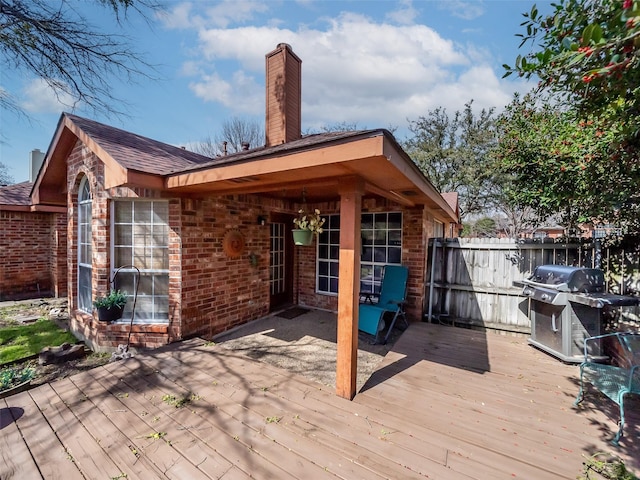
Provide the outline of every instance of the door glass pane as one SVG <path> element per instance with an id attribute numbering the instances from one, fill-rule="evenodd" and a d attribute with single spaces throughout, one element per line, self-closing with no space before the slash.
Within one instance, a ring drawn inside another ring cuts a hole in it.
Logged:
<path id="1" fill-rule="evenodd" d="M 270 272 L 270 290 L 272 296 L 286 292 L 285 265 L 285 235 L 286 229 L 284 223 L 270 223 L 271 235 L 271 249 Z"/>

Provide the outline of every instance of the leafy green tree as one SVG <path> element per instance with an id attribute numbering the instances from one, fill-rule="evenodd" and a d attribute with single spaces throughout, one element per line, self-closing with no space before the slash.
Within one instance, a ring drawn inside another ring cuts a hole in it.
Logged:
<path id="1" fill-rule="evenodd" d="M 496 222 L 493 218 L 487 217 L 483 217 L 478 219 L 475 223 L 473 228 L 475 236 L 489 238 L 496 237 L 497 233 L 497 226 Z"/>
<path id="2" fill-rule="evenodd" d="M 43 79 L 59 98 L 70 98 L 72 102 L 100 111 L 111 113 L 120 113 L 112 93 L 113 80 L 131 81 L 135 78 L 149 78 L 150 67 L 128 45 L 129 40 L 116 32 L 102 32 L 88 22 L 78 11 L 78 1 L 62 0 L 0 0 L 0 67 L 5 75 L 11 74 L 28 78 L 32 77 Z M 135 12 L 147 19 L 149 13 L 157 11 L 159 7 L 154 0 L 84 0 L 104 7 L 118 23 L 126 19 L 129 12 Z M 24 113 L 14 94 L 0 88 L 0 108 L 20 113 Z"/>
<path id="3" fill-rule="evenodd" d="M 616 223 L 637 231 L 640 198 L 636 192 L 640 177 L 638 155 L 640 144 L 640 2 L 632 0 L 558 0 L 551 15 L 541 15 L 536 6 L 525 14 L 521 46 L 531 44 L 531 52 L 517 58 L 514 67 L 506 66 L 505 76 L 515 73 L 526 78 L 539 78 L 539 83 L 532 95 L 543 98 L 549 105 L 533 107 L 533 101 L 517 102 L 506 113 L 508 118 L 503 126 L 508 136 L 501 141 L 504 165 L 514 176 L 513 197 L 541 212 L 561 209 L 564 222 L 572 224 L 583 221 Z"/>
<path id="4" fill-rule="evenodd" d="M 461 234 L 462 237 L 473 238 L 496 238 L 500 229 L 498 223 L 494 218 L 487 216 L 483 216 L 474 221 L 468 221 L 463 224 L 463 230 Z"/>
<path id="5" fill-rule="evenodd" d="M 529 42 L 533 43 L 533 50 L 527 55 L 517 57 L 514 69 L 506 65 L 506 76 L 514 72 L 527 78 L 537 76 L 541 80 L 539 88 L 552 90 L 571 102 L 575 102 L 587 114 L 604 114 L 607 118 L 625 113 L 637 115 L 640 98 L 639 84 L 640 70 L 640 2 L 631 0 L 559 0 L 552 15 L 544 16 L 540 15 L 535 5 L 530 12 L 523 14 L 526 19 L 522 24 L 527 33 L 518 35 L 522 38 L 521 46 Z"/>
<path id="6" fill-rule="evenodd" d="M 411 122 L 409 127 L 413 136 L 404 142 L 403 146 L 412 159 L 440 192 L 458 192 L 460 200 L 461 217 L 486 210 L 492 207 L 496 199 L 493 193 L 494 171 L 493 159 L 490 154 L 496 143 L 495 120 L 492 110 L 482 110 L 477 116 L 472 109 L 472 100 L 465 105 L 464 111 L 457 111 L 451 116 L 442 108 L 437 108 Z"/>
<path id="7" fill-rule="evenodd" d="M 640 179 L 640 164 L 626 151 L 626 147 L 614 141 L 621 131 L 600 117 L 589 120 L 576 120 L 574 111 L 562 109 L 548 100 L 535 100 L 532 94 L 522 98 L 516 97 L 498 120 L 499 141 L 495 154 L 503 174 L 511 176 L 511 182 L 506 192 L 510 202 L 523 208 L 533 208 L 540 219 L 560 212 L 562 222 L 570 228 L 586 222 L 617 223 L 635 231 L 640 211 L 640 196 L 637 186 Z"/>

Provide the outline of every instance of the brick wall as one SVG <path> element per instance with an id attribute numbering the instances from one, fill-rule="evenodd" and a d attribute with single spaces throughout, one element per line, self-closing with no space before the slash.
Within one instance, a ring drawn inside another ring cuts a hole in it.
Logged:
<path id="1" fill-rule="evenodd" d="M 107 323 L 98 321 L 95 312 L 88 313 L 78 310 L 77 299 L 77 218 L 78 192 L 81 181 L 86 176 L 90 185 L 92 198 L 92 299 L 110 289 L 111 264 L 110 255 L 110 203 L 112 198 L 160 198 L 160 192 L 122 188 L 104 190 L 104 167 L 101 161 L 78 141 L 67 160 L 68 201 L 67 230 L 66 242 L 67 248 L 66 264 L 68 273 L 67 286 L 70 316 L 70 326 L 73 332 L 95 350 L 112 350 L 120 344 L 126 344 L 128 340 L 132 347 L 154 348 L 168 343 L 180 337 L 180 322 L 179 295 L 170 295 L 171 301 L 170 307 L 174 313 L 170 325 L 130 325 L 126 318 L 116 323 Z M 170 285 L 180 285 L 179 241 L 173 229 L 170 238 Z M 179 203 L 174 200 L 169 202 L 169 210 L 170 222 L 177 222 L 179 218 Z"/>
<path id="2" fill-rule="evenodd" d="M 8 211 L 0 211 L 0 291 L 0 300 L 35 298 L 41 296 L 56 296 L 65 295 L 66 269 L 55 258 L 60 251 L 61 244 L 55 239 L 63 239 L 63 248 L 65 235 L 64 227 L 65 219 L 64 214 Z"/>
<path id="3" fill-rule="evenodd" d="M 297 211 L 296 206 L 253 195 L 169 199 L 170 246 L 169 250 L 170 266 L 169 297 L 170 325 L 135 325 L 130 333 L 128 321 L 111 324 L 99 322 L 90 314 L 77 310 L 77 194 L 81 179 L 86 175 L 91 185 L 93 218 L 93 297 L 107 290 L 110 271 L 110 203 L 112 198 L 162 198 L 162 192 L 124 188 L 103 190 L 103 164 L 88 150 L 78 143 L 68 158 L 68 202 L 67 257 L 69 301 L 73 330 L 95 348 L 110 349 L 130 339 L 131 346 L 154 347 L 194 335 L 211 336 L 268 314 L 270 306 L 269 269 L 270 230 L 268 225 L 258 225 L 258 216 L 269 217 L 271 212 L 291 213 Z M 432 219 L 421 207 L 406 209 L 388 201 L 367 199 L 363 204 L 363 212 L 403 211 L 403 263 L 409 267 L 409 318 L 414 321 L 421 319 L 425 264 L 425 240 L 432 229 Z M 316 247 L 295 247 L 292 260 L 294 264 L 294 303 L 335 311 L 337 307 L 337 296 L 315 294 Z M 241 254 L 231 257 L 224 249 L 225 234 L 235 230 L 243 236 L 245 245 Z M 339 213 L 339 201 L 316 205 L 324 214 Z M 258 257 L 258 266 L 251 266 L 250 253 Z"/>
<path id="4" fill-rule="evenodd" d="M 170 228 L 169 251 L 170 276 L 169 281 L 169 325 L 134 325 L 129 337 L 129 325 L 126 321 L 110 324 L 100 322 L 91 314 L 77 310 L 77 196 L 82 177 L 87 175 L 92 193 L 93 269 L 93 297 L 109 289 L 108 281 L 110 270 L 110 202 L 112 198 L 162 198 L 161 192 L 124 188 L 103 190 L 103 164 L 78 142 L 68 159 L 68 250 L 67 265 L 69 273 L 68 287 L 72 329 L 95 349 L 112 349 L 130 339 L 130 346 L 154 347 L 194 335 L 212 335 L 266 315 L 269 310 L 269 225 L 258 225 L 258 216 L 268 217 L 269 211 L 284 210 L 281 202 L 261 199 L 255 196 L 238 196 L 199 198 L 169 198 L 169 220 Z M 229 258 L 223 247 L 224 235 L 231 230 L 238 230 L 244 236 L 245 248 L 241 255 Z M 251 252 L 258 257 L 258 267 L 252 266 L 249 259 Z"/>
<path id="5" fill-rule="evenodd" d="M 51 233 L 51 250 L 50 267 L 52 274 L 52 286 L 54 297 L 64 297 L 68 295 L 67 276 L 67 214 L 55 214 L 52 220 L 53 223 Z"/>
<path id="6" fill-rule="evenodd" d="M 269 310 L 269 225 L 258 225 L 258 216 L 268 217 L 268 209 L 278 206 L 278 202 L 265 203 L 257 196 L 236 195 L 201 199 L 183 199 L 181 203 L 182 273 L 182 333 L 185 338 L 197 334 L 209 336 L 266 315 Z M 240 232 L 244 239 L 245 247 L 240 255 L 231 258 L 224 250 L 224 235 L 233 230 Z M 253 253 L 258 256 L 258 266 L 252 266 L 248 256 Z"/>

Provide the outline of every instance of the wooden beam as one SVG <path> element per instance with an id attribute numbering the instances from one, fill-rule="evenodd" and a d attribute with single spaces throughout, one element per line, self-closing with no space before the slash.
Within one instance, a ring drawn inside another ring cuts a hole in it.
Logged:
<path id="1" fill-rule="evenodd" d="M 337 326 L 337 354 L 336 391 L 337 395 L 350 400 L 355 396 L 356 390 L 358 339 L 358 310 L 360 281 L 361 215 L 362 196 L 364 188 L 362 180 L 357 177 L 351 177 L 341 182 L 340 201 L 340 241 L 339 264 L 338 311 Z"/>
<path id="2" fill-rule="evenodd" d="M 195 193 L 208 193 L 213 192 L 217 195 L 246 194 L 266 193 L 287 191 L 291 191 L 295 190 L 295 195 L 299 197 L 301 190 L 301 180 L 298 178 L 295 183 L 291 181 L 272 183 L 267 182 L 263 183 L 259 181 L 254 184 L 245 184 L 239 183 L 234 185 L 229 181 L 220 182 L 220 188 L 215 184 L 209 184 L 201 186 L 189 187 L 184 190 L 177 190 Z M 336 187 L 339 183 L 342 177 L 337 178 L 304 179 L 304 185 L 308 188 Z"/>
<path id="3" fill-rule="evenodd" d="M 452 221 L 457 223 L 459 220 L 456 214 L 448 203 L 444 199 L 437 190 L 419 169 L 415 163 L 409 158 L 405 152 L 396 148 L 395 142 L 385 138 L 383 147 L 384 155 L 400 172 L 418 188 L 419 188 L 431 202 L 426 205 L 433 210 L 437 210 L 446 216 L 446 221 Z"/>
<path id="4" fill-rule="evenodd" d="M 371 183 L 367 182 L 365 188 L 365 190 L 380 196 L 388 199 L 392 201 L 408 207 L 414 207 L 415 203 L 406 197 L 394 191 L 386 190 L 375 185 Z"/>
<path id="5" fill-rule="evenodd" d="M 44 205 L 32 205 L 30 211 L 35 212 L 57 213 L 61 213 L 65 214 L 69 212 L 67 206 Z"/>
<path id="6" fill-rule="evenodd" d="M 26 212 L 30 212 L 32 208 L 28 205 L 0 205 L 0 211 L 7 211 Z"/>
<path id="7" fill-rule="evenodd" d="M 216 165 L 198 170 L 168 176 L 166 185 L 168 189 L 178 188 L 201 184 L 212 183 L 240 178 L 286 172 L 330 165 L 334 165 L 354 160 L 373 157 L 379 157 L 382 153 L 383 139 L 379 136 L 368 138 L 360 139 L 339 144 L 292 153 L 285 152 L 267 157 L 251 159 L 241 162 L 223 165 Z"/>
<path id="8" fill-rule="evenodd" d="M 158 190 L 164 189 L 164 179 L 158 175 L 148 174 L 131 170 L 127 170 L 127 178 L 126 185 L 144 188 Z"/>

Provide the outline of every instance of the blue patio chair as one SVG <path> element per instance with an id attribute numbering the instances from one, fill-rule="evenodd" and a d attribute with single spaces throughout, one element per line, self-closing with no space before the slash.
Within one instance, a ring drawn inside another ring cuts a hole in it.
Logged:
<path id="1" fill-rule="evenodd" d="M 372 297 L 378 297 L 378 303 L 367 302 L 359 304 L 359 320 L 358 324 L 359 330 L 375 336 L 374 343 L 379 343 L 379 338 L 380 334 L 384 329 L 386 324 L 384 319 L 385 313 L 394 314 L 383 342 L 386 343 L 390 334 L 394 327 L 400 317 L 408 328 L 408 323 L 406 316 L 405 309 L 408 273 L 408 268 L 404 266 L 394 265 L 386 265 L 384 268 L 380 292 L 379 295 L 371 294 L 365 295 L 369 300 Z"/>

